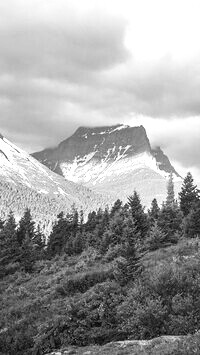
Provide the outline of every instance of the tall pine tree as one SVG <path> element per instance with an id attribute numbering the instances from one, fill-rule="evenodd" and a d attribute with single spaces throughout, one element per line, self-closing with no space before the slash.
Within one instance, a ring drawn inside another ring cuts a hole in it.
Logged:
<path id="1" fill-rule="evenodd" d="M 5 223 L 4 226 L 0 232 L 0 275 L 3 276 L 6 271 L 6 266 L 10 263 L 14 263 L 18 261 L 19 255 L 19 245 L 17 239 L 16 228 L 16 224 L 14 216 L 12 210 L 9 214 L 8 218 Z"/>
<path id="2" fill-rule="evenodd" d="M 135 225 L 137 232 L 141 234 L 141 238 L 145 238 L 146 234 L 147 235 L 149 227 L 148 219 L 146 213 L 144 212 L 144 208 L 141 203 L 140 198 L 137 192 L 135 190 L 133 195 L 128 197 L 128 204 L 132 214 L 133 220 L 134 218 Z"/>
<path id="3" fill-rule="evenodd" d="M 153 226 L 157 220 L 159 215 L 160 209 L 157 202 L 156 198 L 155 197 L 152 201 L 150 209 L 148 210 L 148 214 L 150 222 L 150 225 Z"/>
<path id="4" fill-rule="evenodd" d="M 174 185 L 173 179 L 173 175 L 171 172 L 170 174 L 167 187 L 167 193 L 166 206 L 173 206 L 175 202 Z"/>
<path id="5" fill-rule="evenodd" d="M 32 239 L 34 238 L 34 233 L 35 223 L 32 219 L 31 213 L 29 208 L 28 207 L 25 211 L 23 216 L 19 222 L 19 226 L 17 232 L 18 243 L 21 245 L 22 245 L 28 233 L 29 238 Z"/>
<path id="6" fill-rule="evenodd" d="M 199 198 L 199 192 L 196 185 L 194 185 L 194 181 L 192 176 L 190 172 L 189 171 L 183 182 L 182 189 L 181 187 L 181 192 L 179 193 L 180 205 L 181 211 L 182 211 L 184 216 L 187 216 L 190 212 L 193 206 L 198 202 Z"/>

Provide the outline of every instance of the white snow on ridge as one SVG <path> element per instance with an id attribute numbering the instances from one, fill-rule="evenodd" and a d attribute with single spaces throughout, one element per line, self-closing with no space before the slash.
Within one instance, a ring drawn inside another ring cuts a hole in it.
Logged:
<path id="1" fill-rule="evenodd" d="M 36 191 L 44 194 L 53 193 L 57 192 L 57 194 L 68 195 L 68 192 L 64 192 L 65 189 L 60 182 L 61 177 L 51 171 L 28 154 L 16 146 L 5 138 L 0 138 L 0 177 L 4 176 L 4 180 L 15 183 L 19 183 Z M 67 185 L 66 189 L 68 189 Z"/>
<path id="2" fill-rule="evenodd" d="M 92 132 L 91 135 L 99 135 L 110 134 L 116 131 L 121 131 L 119 130 L 125 129 L 129 127 L 128 125 L 120 125 L 118 126 L 114 129 L 109 128 L 105 131 L 97 132 Z M 88 137 L 88 133 L 85 134 L 81 136 L 87 139 Z"/>
<path id="3" fill-rule="evenodd" d="M 114 132 L 117 131 L 128 128 L 130 126 L 126 125 L 121 125 L 119 126 L 111 131 L 110 130 L 109 134 Z"/>
<path id="4" fill-rule="evenodd" d="M 148 169 L 152 170 L 157 173 L 160 178 L 166 178 L 170 175 L 164 171 L 160 170 L 155 158 L 150 153 L 146 152 L 141 153 L 133 156 L 127 156 L 127 152 L 131 145 L 128 145 L 125 147 L 120 146 L 119 149 L 118 154 L 115 159 L 111 159 L 112 153 L 116 148 L 115 146 L 112 148 L 108 149 L 107 153 L 105 157 L 99 161 L 93 159 L 95 152 L 89 154 L 82 159 L 76 157 L 73 162 L 68 163 L 66 162 L 61 164 L 61 169 L 65 178 L 77 183 L 86 183 L 88 186 L 103 182 L 106 178 L 114 178 L 118 176 L 122 176 L 126 174 L 130 174 L 139 169 Z M 176 177 L 174 176 L 174 177 L 176 181 Z"/>

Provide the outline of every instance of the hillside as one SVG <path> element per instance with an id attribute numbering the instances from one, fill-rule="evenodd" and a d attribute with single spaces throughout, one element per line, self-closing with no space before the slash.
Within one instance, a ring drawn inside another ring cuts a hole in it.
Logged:
<path id="1" fill-rule="evenodd" d="M 42 243 L 41 234 L 34 230 L 34 224 L 29 213 L 25 214 L 17 227 L 11 214 L 4 224 L 0 224 L 0 355 L 42 355 L 54 352 L 66 354 L 113 354 L 129 354 L 154 355 L 158 354 L 179 355 L 198 354 L 200 347 L 199 333 L 200 325 L 199 297 L 200 287 L 200 242 L 198 237 L 200 229 L 200 197 L 189 173 L 184 180 L 180 205 L 175 202 L 172 189 L 168 189 L 167 199 L 160 209 L 154 199 L 150 211 L 145 212 L 136 191 L 124 204 L 118 199 L 111 208 L 91 212 L 85 222 L 77 209 L 65 215 L 61 213 L 53 227 L 46 246 Z"/>
<path id="2" fill-rule="evenodd" d="M 87 312 L 91 312 L 92 303 L 91 295 L 95 296 L 95 292 L 98 292 L 98 284 L 83 294 L 76 291 L 74 296 L 67 295 L 67 291 L 62 291 L 63 286 L 68 280 L 76 278 L 76 279 L 83 280 L 84 275 L 93 275 L 107 271 L 112 269 L 112 264 L 102 260 L 98 260 L 98 255 L 89 258 L 85 252 L 81 256 L 74 258 L 69 258 L 61 257 L 51 261 L 41 262 L 36 266 L 34 275 L 23 274 L 18 273 L 5 279 L 0 281 L 1 323 L 0 349 L 4 334 L 10 326 L 16 341 L 24 342 L 19 339 L 26 339 L 24 335 L 28 336 L 24 329 L 28 321 L 29 327 L 29 332 L 35 332 L 34 328 L 38 329 L 40 336 L 35 337 L 35 341 L 42 342 L 44 349 L 40 352 L 32 352 L 29 354 L 60 354 L 58 350 L 59 346 L 54 353 L 50 348 L 56 346 L 56 337 L 58 335 L 54 326 L 67 319 L 67 314 L 70 310 L 70 305 L 73 301 L 80 303 L 88 302 L 88 308 Z M 170 332 L 176 336 L 171 338 L 165 337 L 158 338 L 151 342 L 147 341 L 127 342 L 124 338 L 124 342 L 107 344 L 103 346 L 89 346 L 82 347 L 65 345 L 61 354 L 80 355 L 87 354 L 97 355 L 101 354 L 110 355 L 114 355 L 118 354 L 123 355 L 188 355 L 197 354 L 200 349 L 200 336 L 185 338 L 179 336 L 189 332 L 190 326 L 186 314 L 182 321 L 186 325 L 181 332 L 180 328 Z M 160 275 L 165 275 L 167 265 L 171 265 L 169 269 L 178 268 L 177 272 L 187 269 L 189 273 L 197 268 L 200 249 L 199 243 L 195 240 L 190 242 L 184 241 L 177 246 L 169 247 L 165 250 L 153 252 L 145 262 L 148 269 L 148 276 L 153 275 L 158 276 L 156 269 L 165 270 Z M 187 349 L 185 344 L 191 345 L 191 349 L 198 349 L 198 352 L 183 352 Z M 103 299 L 96 300 L 97 304 L 92 312 L 99 307 Z M 103 282 L 99 287 L 107 287 L 109 283 Z M 81 334 L 79 329 L 83 321 L 79 320 L 79 326 L 77 336 Z M 181 317 L 181 308 L 177 312 L 176 318 Z M 9 353 L 0 350 L 0 354 L 4 355 Z M 161 279 L 158 279 L 157 287 L 160 286 Z M 156 282 L 155 278 L 151 277 L 151 281 Z M 50 340 L 53 333 L 55 340 Z M 62 340 L 62 331 L 59 332 Z M 182 259 L 180 264 L 180 254 Z M 182 297 L 177 293 L 177 297 Z M 95 325 L 91 323 L 91 328 Z M 192 266 L 190 260 L 193 260 Z M 24 352 L 29 355 L 28 351 Z"/>
<path id="3" fill-rule="evenodd" d="M 23 213 L 25 208 L 28 207 L 31 209 L 34 219 L 47 229 L 50 230 L 52 222 L 60 211 L 69 211 L 73 204 L 78 208 L 83 208 L 86 214 L 91 210 L 95 209 L 102 205 L 106 204 L 107 199 L 99 194 L 96 194 L 86 187 L 78 185 L 71 181 L 68 181 L 50 170 L 28 154 L 8 141 L 5 137 L 0 136 L 0 218 L 5 218 L 12 209 L 18 219 Z"/>

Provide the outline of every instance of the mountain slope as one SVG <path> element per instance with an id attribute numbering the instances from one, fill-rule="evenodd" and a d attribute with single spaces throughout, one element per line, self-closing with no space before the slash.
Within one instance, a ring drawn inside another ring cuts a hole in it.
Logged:
<path id="1" fill-rule="evenodd" d="M 91 128 L 85 127 L 80 127 L 72 136 L 60 143 L 58 147 L 33 154 L 34 157 L 54 171 L 71 181 L 82 184 L 96 191 L 106 194 L 117 196 L 124 200 L 132 193 L 134 189 L 138 190 L 144 203 L 148 206 L 154 196 L 161 202 L 165 198 L 166 192 L 166 179 L 172 171 L 175 180 L 180 181 L 181 179 L 179 175 L 171 164 L 169 160 L 159 147 L 153 150 L 151 146 L 145 130 L 143 126 L 135 127 L 131 127 L 123 125 L 115 125 L 117 126 Z"/>
<path id="2" fill-rule="evenodd" d="M 24 208 L 30 207 L 34 217 L 37 221 L 42 220 L 47 222 L 52 221 L 61 210 L 68 211 L 71 207 L 74 203 L 78 208 L 83 207 L 84 211 L 87 212 L 99 205 L 102 205 L 103 201 L 101 196 L 91 191 L 86 187 L 80 186 L 71 181 L 68 181 L 62 177 L 56 174 L 40 163 L 27 153 L 17 147 L 1 135 L 0 138 L 0 217 L 4 218 L 11 208 L 18 217 L 23 213 Z"/>

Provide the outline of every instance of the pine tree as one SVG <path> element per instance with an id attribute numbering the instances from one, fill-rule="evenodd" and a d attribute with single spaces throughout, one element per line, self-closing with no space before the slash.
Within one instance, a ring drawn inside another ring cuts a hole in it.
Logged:
<path id="1" fill-rule="evenodd" d="M 174 185 L 173 179 L 173 175 L 171 172 L 170 174 L 167 187 L 167 193 L 166 206 L 173 206 L 174 202 L 175 202 Z"/>
<path id="2" fill-rule="evenodd" d="M 50 234 L 47 245 L 47 253 L 49 257 L 53 257 L 57 254 L 60 254 L 63 249 L 65 245 L 66 240 L 65 236 L 66 228 L 66 220 L 62 211 L 61 213 L 59 213 L 57 217 L 57 221 L 54 223 L 51 234 Z"/>
<path id="3" fill-rule="evenodd" d="M 8 263 L 13 263 L 17 261 L 19 256 L 19 247 L 17 239 L 16 228 L 16 224 L 14 216 L 12 210 L 9 214 L 8 218 L 5 223 L 3 228 L 0 232 L 0 266 L 1 272 L 0 272 L 2 275 L 3 270 Z"/>
<path id="4" fill-rule="evenodd" d="M 1 218 L 0 220 L 0 232 L 2 230 L 4 225 L 4 222 Z"/>
<path id="5" fill-rule="evenodd" d="M 31 238 L 31 237 L 27 231 L 25 237 L 23 240 L 20 250 L 20 264 L 24 271 L 28 273 L 32 273 L 33 271 L 34 264 L 36 259 L 36 253 L 34 249 L 33 242 L 33 241 Z"/>
<path id="6" fill-rule="evenodd" d="M 132 196 L 128 197 L 128 204 L 131 210 L 132 216 L 134 220 L 137 231 L 138 232 L 140 233 L 142 238 L 145 238 L 148 232 L 149 226 L 148 220 L 147 216 L 144 211 L 144 207 L 142 205 L 140 201 L 140 198 L 137 192 L 135 190 L 134 193 Z"/>
<path id="7" fill-rule="evenodd" d="M 156 198 L 155 197 L 152 201 L 150 209 L 148 210 L 148 214 L 150 222 L 150 225 L 153 226 L 157 220 L 159 215 L 160 209 L 157 202 Z"/>
<path id="8" fill-rule="evenodd" d="M 76 238 L 74 237 L 76 237 L 76 233 L 78 232 L 79 224 L 79 215 L 77 209 L 76 210 L 75 205 L 73 205 L 72 208 L 72 214 L 71 212 L 72 218 L 72 222 L 71 227 L 72 237 Z M 68 216 L 70 220 L 70 215 L 68 215 Z"/>
<path id="9" fill-rule="evenodd" d="M 96 212 L 94 210 L 92 213 L 91 211 L 88 215 L 88 218 L 86 223 L 85 226 L 85 231 L 91 233 L 89 232 L 93 232 L 96 226 L 97 216 Z"/>
<path id="10" fill-rule="evenodd" d="M 117 212 L 121 209 L 122 205 L 122 201 L 119 199 L 117 199 L 111 209 L 110 214 L 110 218 L 112 218 L 115 214 Z"/>
<path id="11" fill-rule="evenodd" d="M 30 209 L 27 208 L 25 211 L 23 216 L 19 222 L 19 227 L 17 231 L 18 244 L 22 245 L 25 238 L 28 232 L 28 234 L 30 239 L 33 239 L 34 237 L 34 233 L 35 223 L 32 219 Z"/>
<path id="12" fill-rule="evenodd" d="M 169 245 L 168 239 L 166 234 L 158 227 L 157 222 L 155 222 L 150 231 L 149 235 L 145 240 L 145 246 L 144 244 L 145 249 L 149 251 L 153 251 L 157 249 L 165 247 Z"/>
<path id="13" fill-rule="evenodd" d="M 200 201 L 198 201 L 193 207 L 190 212 L 187 216 L 185 220 L 184 227 L 184 233 L 186 237 L 192 238 L 196 237 L 200 238 Z"/>
<path id="14" fill-rule="evenodd" d="M 41 230 L 40 225 L 38 225 L 36 231 L 35 231 L 33 239 L 32 238 L 33 243 L 33 247 L 38 258 L 38 259 L 44 255 L 45 241 L 45 237 Z"/>
<path id="15" fill-rule="evenodd" d="M 182 189 L 181 187 L 181 192 L 179 193 L 180 205 L 181 211 L 182 211 L 184 216 L 187 216 L 190 212 L 194 204 L 198 202 L 199 198 L 199 195 L 198 190 L 196 185 L 194 185 L 194 181 L 192 176 L 190 172 L 189 171 L 183 182 Z"/>
<path id="16" fill-rule="evenodd" d="M 119 282 L 122 287 L 129 282 L 134 280 L 138 275 L 141 270 L 141 263 L 140 265 L 141 254 L 139 250 L 140 243 L 138 242 L 141 240 L 141 236 L 131 215 L 125 218 L 123 228 L 123 235 L 122 239 L 124 247 L 123 257 L 118 259 L 115 272 L 115 279 Z"/>
<path id="17" fill-rule="evenodd" d="M 73 254 L 79 254 L 83 251 L 84 245 L 83 234 L 78 231 L 75 237 L 76 238 L 73 238 L 72 242 Z"/>
<path id="18" fill-rule="evenodd" d="M 167 206 L 164 204 L 161 209 L 157 222 L 157 225 L 166 236 L 166 240 L 167 242 L 176 243 L 177 241 L 177 235 L 182 233 L 182 221 L 183 217 L 179 207 L 177 203 L 175 202 L 173 206 Z"/>
<path id="19" fill-rule="evenodd" d="M 80 217 L 79 230 L 81 234 L 84 232 L 84 214 L 82 208 L 80 211 L 80 215 L 79 213 Z"/>

